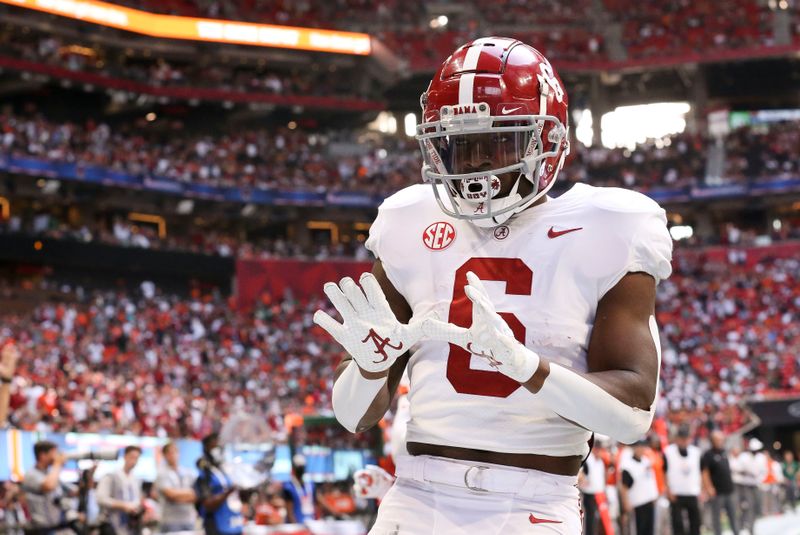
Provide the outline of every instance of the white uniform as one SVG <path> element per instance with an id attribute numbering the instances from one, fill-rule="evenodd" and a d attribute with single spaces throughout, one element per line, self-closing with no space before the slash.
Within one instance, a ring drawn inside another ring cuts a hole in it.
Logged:
<path id="1" fill-rule="evenodd" d="M 560 197 L 523 211 L 503 226 L 484 230 L 465 221 L 449 218 L 440 211 L 429 185 L 409 186 L 386 200 L 381 206 L 365 246 L 379 258 L 391 283 L 404 297 L 417 317 L 436 311 L 441 319 L 466 327 L 472 319 L 471 303 L 464 293 L 467 271 L 473 271 L 484 283 L 494 304 L 520 340 L 544 358 L 583 373 L 587 369 L 586 354 L 599 300 L 629 272 L 648 272 L 658 281 L 670 276 L 672 241 L 667 230 L 665 214 L 658 204 L 641 194 L 617 188 L 599 188 L 578 184 Z M 446 342 L 421 342 L 409 361 L 411 419 L 407 431 L 407 441 L 500 452 L 544 454 L 554 456 L 587 455 L 590 432 L 558 416 L 521 385 L 490 367 L 484 360 Z M 573 489 L 577 508 L 577 489 Z"/>
<path id="2" fill-rule="evenodd" d="M 606 482 L 606 468 L 603 460 L 592 453 L 591 452 L 585 462 L 585 469 L 588 472 L 580 489 L 584 493 L 593 495 L 605 492 Z"/>
<path id="3" fill-rule="evenodd" d="M 653 502 L 659 497 L 658 488 L 653 469 L 652 464 L 648 458 L 644 457 L 637 459 L 633 456 L 629 456 L 620 463 L 620 469 L 622 473 L 627 472 L 633 481 L 632 485 L 628 490 L 628 497 L 631 507 L 636 508 L 648 503 Z"/>
<path id="4" fill-rule="evenodd" d="M 698 447 L 690 444 L 686 450 L 686 456 L 682 455 L 677 444 L 671 444 L 666 448 L 664 453 L 667 461 L 667 471 L 666 475 L 669 488 L 671 493 L 676 496 L 699 496 L 701 492 L 701 483 L 702 479 L 701 466 L 701 452 Z"/>

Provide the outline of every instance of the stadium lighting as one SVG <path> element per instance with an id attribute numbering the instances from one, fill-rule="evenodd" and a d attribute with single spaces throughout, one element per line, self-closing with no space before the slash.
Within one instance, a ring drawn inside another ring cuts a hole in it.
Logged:
<path id="1" fill-rule="evenodd" d="M 434 18 L 430 21 L 430 28 L 437 29 L 446 27 L 449 21 L 448 17 L 445 15 L 441 15 Z"/>
<path id="2" fill-rule="evenodd" d="M 593 117 L 590 109 L 585 109 L 581 110 L 576 110 L 574 114 L 576 116 L 576 127 L 575 134 L 577 139 L 586 147 L 591 147 L 593 143 Z"/>
<path id="3" fill-rule="evenodd" d="M 682 133 L 686 127 L 685 115 L 692 109 L 688 102 L 665 102 L 631 106 L 618 107 L 614 110 L 603 115 L 601 119 L 601 134 L 603 147 L 612 148 L 626 148 L 633 151 L 637 144 L 643 143 L 650 139 L 659 139 L 670 135 Z"/>
<path id="4" fill-rule="evenodd" d="M 397 120 L 391 112 L 383 111 L 382 110 L 372 122 L 367 125 L 368 129 L 391 135 L 397 133 Z"/>
<path id="5" fill-rule="evenodd" d="M 404 118 L 404 128 L 406 136 L 410 137 L 414 137 L 416 133 L 416 128 L 417 122 L 415 113 L 407 113 Z"/>
<path id="6" fill-rule="evenodd" d="M 693 235 L 693 228 L 688 225 L 674 225 L 669 230 L 670 234 L 673 240 L 678 241 L 685 239 L 691 238 Z"/>

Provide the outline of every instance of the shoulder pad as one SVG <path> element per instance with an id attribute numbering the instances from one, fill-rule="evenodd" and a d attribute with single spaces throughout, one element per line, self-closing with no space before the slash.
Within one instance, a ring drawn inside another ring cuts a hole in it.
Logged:
<path id="1" fill-rule="evenodd" d="M 639 213 L 658 212 L 662 209 L 657 202 L 643 194 L 632 190 L 615 187 L 595 187 L 586 185 L 584 189 L 589 204 L 599 209 L 613 212 L 630 213 Z"/>
<path id="2" fill-rule="evenodd" d="M 419 204 L 435 203 L 435 200 L 432 188 L 429 184 L 416 184 L 402 189 L 386 198 L 378 209 L 382 210 L 403 208 Z"/>

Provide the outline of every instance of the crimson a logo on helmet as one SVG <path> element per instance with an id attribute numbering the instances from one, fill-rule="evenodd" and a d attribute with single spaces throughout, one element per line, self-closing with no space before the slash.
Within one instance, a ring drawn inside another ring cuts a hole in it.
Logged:
<path id="1" fill-rule="evenodd" d="M 456 235 L 455 229 L 450 223 L 441 221 L 430 224 L 423 232 L 422 237 L 423 244 L 429 249 L 433 251 L 438 251 L 443 250 L 450 246 L 455 239 Z"/>

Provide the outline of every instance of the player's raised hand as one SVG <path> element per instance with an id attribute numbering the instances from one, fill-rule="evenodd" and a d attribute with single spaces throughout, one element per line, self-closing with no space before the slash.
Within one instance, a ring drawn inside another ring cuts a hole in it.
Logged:
<path id="1" fill-rule="evenodd" d="M 538 355 L 517 341 L 508 325 L 496 311 L 481 280 L 472 272 L 467 272 L 468 283 L 465 287 L 465 293 L 473 304 L 472 325 L 468 328 L 461 327 L 429 317 L 421 321 L 424 336 L 429 339 L 449 342 L 460 346 L 472 354 L 485 358 L 492 366 L 502 373 L 522 383 L 530 379 L 540 364 Z"/>
<path id="2" fill-rule="evenodd" d="M 8 342 L 0 351 L 0 377 L 11 379 L 14 375 L 20 355 L 19 351 L 13 342 Z"/>
<path id="3" fill-rule="evenodd" d="M 418 322 L 413 321 L 407 325 L 399 322 L 393 312 L 378 282 L 371 273 L 364 273 L 360 278 L 360 287 L 349 277 L 343 278 L 338 285 L 332 282 L 324 284 L 324 291 L 343 319 L 343 323 L 339 323 L 323 310 L 316 311 L 313 318 L 314 322 L 325 330 L 348 351 L 360 368 L 370 373 L 380 373 L 389 369 L 395 360 L 417 343 L 422 335 Z"/>

